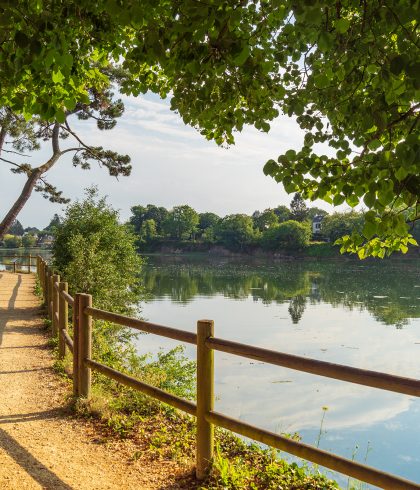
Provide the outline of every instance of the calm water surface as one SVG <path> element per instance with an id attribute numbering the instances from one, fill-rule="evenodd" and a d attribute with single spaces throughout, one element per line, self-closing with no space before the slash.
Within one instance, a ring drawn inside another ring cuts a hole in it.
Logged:
<path id="1" fill-rule="evenodd" d="M 151 298 L 142 307 L 142 316 L 151 321 L 193 331 L 197 320 L 203 318 L 214 319 L 216 336 L 298 355 L 420 379 L 420 259 L 369 263 L 353 261 L 272 263 L 264 262 L 248 264 L 226 259 L 164 257 L 150 256 L 144 272 L 144 283 Z M 337 381 L 251 361 L 222 353 L 216 353 L 216 409 L 229 415 L 274 431 L 289 433 L 299 432 L 303 441 L 399 475 L 420 482 L 420 399 Z M 176 346 L 175 342 L 150 335 L 142 335 L 138 342 L 139 351 L 144 352 Z M 196 352 L 187 345 L 186 354 L 193 358 Z M 346 479 L 339 480 L 346 487 Z"/>
<path id="2" fill-rule="evenodd" d="M 46 249 L 37 248 L 25 249 L 21 248 L 17 249 L 0 249 L 0 271 L 4 270 L 11 271 L 13 270 L 13 263 L 15 260 L 17 264 L 19 264 L 18 270 L 23 269 L 25 273 L 28 269 L 27 265 L 29 260 L 27 256 L 32 254 L 31 263 L 31 271 L 34 272 L 36 271 L 36 256 L 40 255 L 46 259 L 49 259 L 51 255 L 51 251 Z"/>

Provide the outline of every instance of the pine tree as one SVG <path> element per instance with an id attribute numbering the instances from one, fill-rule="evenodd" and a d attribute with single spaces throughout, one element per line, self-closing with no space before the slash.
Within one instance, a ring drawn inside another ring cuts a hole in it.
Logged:
<path id="1" fill-rule="evenodd" d="M 294 221 L 302 222 L 306 220 L 308 216 L 309 211 L 300 193 L 296 193 L 293 198 L 290 205 L 291 215 L 291 219 L 296 220 Z"/>

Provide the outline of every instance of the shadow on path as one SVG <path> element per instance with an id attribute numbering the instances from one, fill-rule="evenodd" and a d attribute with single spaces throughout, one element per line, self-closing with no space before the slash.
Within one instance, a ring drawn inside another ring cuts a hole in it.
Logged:
<path id="1" fill-rule="evenodd" d="M 36 420 L 41 420 L 56 419 L 61 418 L 68 415 L 68 409 L 65 407 L 57 408 L 41 412 L 34 412 L 4 415 L 0 416 L 0 426 L 6 424 L 13 424 L 23 422 L 28 422 Z"/>
<path id="2" fill-rule="evenodd" d="M 18 299 L 19 294 L 22 294 L 22 284 L 23 282 L 21 274 L 17 275 L 8 274 L 6 280 L 7 281 L 11 278 L 16 279 L 14 285 L 9 283 L 8 291 L 13 287 L 10 296 L 7 293 L 7 300 L 5 297 L 1 302 L 4 306 L 0 307 L 0 348 L 2 348 L 3 338 L 8 322 L 12 321 L 21 320 L 34 316 L 38 309 L 33 307 L 24 306 L 26 301 L 27 300 Z M 26 327 L 17 325 L 9 328 L 10 332 L 28 334 L 33 333 Z M 6 277 L 4 274 L 0 274 L 0 287 L 1 289 L 2 279 Z M 24 303 L 21 307 L 19 303 Z M 0 291 L 3 293 L 6 291 Z"/>
<path id="3" fill-rule="evenodd" d="M 48 345 L 25 345 L 23 346 L 12 346 L 2 347 L 3 350 L 12 349 L 32 349 L 47 350 L 49 349 Z"/>
<path id="4" fill-rule="evenodd" d="M 22 283 L 22 278 L 20 274 L 18 277 L 18 280 L 14 288 L 8 304 L 8 309 L 10 310 L 15 308 L 15 302 L 17 298 L 19 291 L 19 289 Z"/>
<path id="5" fill-rule="evenodd" d="M 46 368 L 37 368 L 20 370 L 12 371 L 0 371 L 0 375 L 17 374 L 32 372 L 43 371 L 51 371 L 51 368 L 50 368 L 44 367 Z"/>
<path id="6" fill-rule="evenodd" d="M 4 430 L 0 428 L 0 447 L 23 469 L 37 482 L 45 489 L 64 490 L 73 490 L 73 487 L 70 486 L 63 481 L 54 473 L 33 456 L 27 449 L 22 446 Z"/>

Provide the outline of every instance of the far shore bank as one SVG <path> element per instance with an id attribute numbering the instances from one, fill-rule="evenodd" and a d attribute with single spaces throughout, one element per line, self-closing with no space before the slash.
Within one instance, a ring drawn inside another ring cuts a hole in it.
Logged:
<path id="1" fill-rule="evenodd" d="M 211 258 L 239 258 L 268 259 L 278 261 L 311 260 L 318 259 L 361 261 L 356 254 L 341 254 L 338 246 L 334 246 L 329 243 L 315 243 L 302 250 L 265 250 L 259 247 L 249 247 L 241 251 L 237 250 L 233 251 L 219 245 L 185 242 L 179 242 L 175 244 L 163 244 L 158 247 L 138 250 L 141 255 L 152 255 L 191 256 Z M 420 248 L 412 247 L 406 254 L 396 253 L 384 259 L 374 258 L 369 258 L 364 260 L 372 261 L 411 259 L 420 258 Z"/>

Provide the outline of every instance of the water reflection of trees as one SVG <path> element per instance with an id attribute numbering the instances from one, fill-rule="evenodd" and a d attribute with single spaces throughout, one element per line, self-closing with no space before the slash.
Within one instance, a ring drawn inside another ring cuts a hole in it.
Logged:
<path id="1" fill-rule="evenodd" d="M 298 324 L 302 317 L 305 309 L 306 307 L 306 297 L 302 295 L 297 295 L 292 298 L 289 305 L 288 311 L 294 324 Z"/>
<path id="2" fill-rule="evenodd" d="M 293 323 L 297 324 L 301 319 L 307 304 L 314 304 L 324 301 L 334 306 L 352 309 L 367 310 L 380 322 L 401 327 L 408 323 L 408 318 L 420 317 L 420 288 L 414 288 L 420 284 L 420 270 L 417 262 L 406 261 L 398 262 L 389 261 L 379 264 L 373 263 L 362 266 L 352 262 L 334 263 L 328 262 L 316 264 L 303 262 L 274 265 L 246 265 L 235 263 L 209 263 L 201 264 L 187 263 L 150 265 L 144 273 L 144 286 L 154 297 L 169 297 L 174 301 L 186 304 L 196 296 L 207 296 L 222 295 L 229 298 L 240 300 L 250 297 L 267 305 L 274 303 L 280 304 L 289 302 L 288 310 Z"/>

